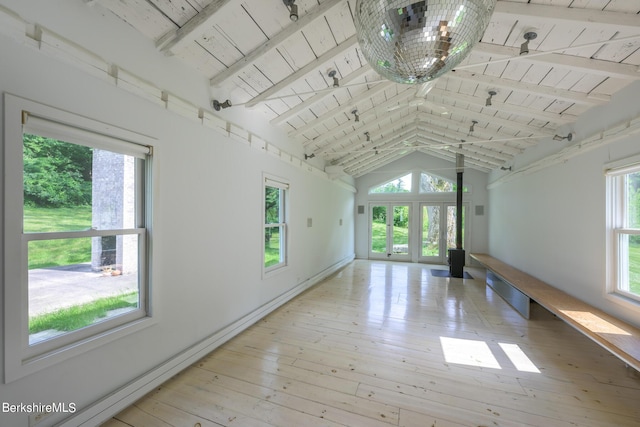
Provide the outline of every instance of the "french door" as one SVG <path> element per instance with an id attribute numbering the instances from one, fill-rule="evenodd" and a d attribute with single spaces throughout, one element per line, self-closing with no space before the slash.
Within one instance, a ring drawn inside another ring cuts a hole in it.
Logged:
<path id="1" fill-rule="evenodd" d="M 420 236 L 419 240 L 420 244 L 419 261 L 427 263 L 442 264 L 446 263 L 447 251 L 450 248 L 455 248 L 456 234 L 456 207 L 455 203 L 420 203 L 420 228 L 419 232 Z M 463 204 L 462 218 L 463 226 L 463 246 L 467 247 L 465 217 L 467 206 Z"/>
<path id="2" fill-rule="evenodd" d="M 380 203 L 370 205 L 369 254 L 370 258 L 398 260 L 410 261 L 411 257 L 410 235 L 411 225 L 411 217 L 410 219 L 411 206 L 407 204 Z"/>

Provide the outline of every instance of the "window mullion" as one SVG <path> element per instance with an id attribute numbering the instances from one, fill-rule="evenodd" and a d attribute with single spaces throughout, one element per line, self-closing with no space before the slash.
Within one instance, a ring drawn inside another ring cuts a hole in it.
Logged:
<path id="1" fill-rule="evenodd" d="M 97 237 L 119 235 L 126 235 L 143 234 L 146 230 L 143 228 L 135 228 L 131 229 L 93 230 L 72 231 L 56 232 L 45 232 L 23 233 L 24 239 L 26 241 L 37 241 L 46 240 L 67 239 L 74 238 Z"/>

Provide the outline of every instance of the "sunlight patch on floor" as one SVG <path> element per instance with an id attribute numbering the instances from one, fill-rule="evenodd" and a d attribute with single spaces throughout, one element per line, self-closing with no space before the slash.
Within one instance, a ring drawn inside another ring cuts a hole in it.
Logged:
<path id="1" fill-rule="evenodd" d="M 538 369 L 519 346 L 515 344 L 499 343 L 499 345 L 507 356 L 511 361 L 518 371 L 540 373 Z"/>
<path id="2" fill-rule="evenodd" d="M 439 337 L 446 362 L 451 363 L 480 367 L 496 369 L 503 369 L 487 343 L 482 341 L 443 337 Z M 526 372 L 541 373 L 538 369 L 519 346 L 515 344 L 499 343 L 500 347 L 518 371 Z"/>
<path id="3" fill-rule="evenodd" d="M 481 367 L 497 369 L 501 369 L 501 366 L 491 351 L 486 342 L 482 341 L 469 340 L 444 337 L 440 337 L 441 343 L 445 358 L 448 363 L 453 363 Z"/>

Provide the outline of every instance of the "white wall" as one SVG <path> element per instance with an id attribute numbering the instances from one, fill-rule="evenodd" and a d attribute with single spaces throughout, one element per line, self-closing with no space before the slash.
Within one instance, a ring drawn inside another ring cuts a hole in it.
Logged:
<path id="1" fill-rule="evenodd" d="M 151 289 L 156 325 L 7 384 L 0 384 L 0 401 L 12 403 L 51 402 L 74 402 L 82 410 L 221 329 L 339 262 L 352 257 L 354 252 L 353 192 L 341 185 L 221 134 L 117 88 L 112 82 L 99 79 L 43 53 L 19 40 L 7 37 L 0 32 L 1 57 L 0 90 L 157 138 L 154 153 L 153 248 Z M 290 180 L 290 267 L 265 281 L 261 276 L 262 224 L 262 177 L 263 171 Z M 83 25 L 89 39 L 109 38 L 102 32 L 101 19 L 111 20 L 80 2 L 68 2 L 64 8 L 86 8 L 91 16 L 88 22 L 77 21 L 72 9 L 66 19 L 61 3 L 54 6 L 40 3 L 19 13 L 29 22 L 42 22 L 47 12 L 55 14 L 54 21 L 67 19 L 77 33 Z M 295 147 L 279 130 L 270 128 L 248 111 L 237 115 L 255 134 L 288 148 Z M 0 413 L 0 426 L 22 427 L 28 424 L 27 415 Z M 202 84 L 204 106 L 208 104 L 207 81 L 171 65 L 170 70 L 185 72 L 190 85 Z M 151 62 L 161 60 L 153 57 L 154 47 L 136 39 L 131 43 L 141 49 L 134 56 L 144 59 L 144 54 L 149 52 Z M 53 415 L 40 425 L 49 425 L 62 419 L 64 415 Z M 183 98 L 200 97 L 187 87 Z M 4 323 L 0 317 L 0 338 L 3 342 Z M 313 227 L 307 228 L 307 218 L 313 218 Z M 22 141 L 3 141 L 3 144 L 18 144 Z M 18 1 L 11 6 L 24 7 Z M 124 45 L 110 47 L 125 50 Z M 1 351 L 0 366 L 4 365 Z M 173 90 L 179 93 L 179 84 Z"/>
<path id="2" fill-rule="evenodd" d="M 425 194 L 369 195 L 368 191 L 372 186 L 380 184 L 412 171 L 419 173 L 423 171 L 430 172 L 456 183 L 456 169 L 454 163 L 419 152 L 415 152 L 388 164 L 370 173 L 356 179 L 357 196 L 355 201 L 356 207 L 362 204 L 365 208 L 365 214 L 355 214 L 356 257 L 366 259 L 368 255 L 368 229 L 369 201 L 398 201 L 415 203 L 427 201 L 450 202 L 456 202 L 456 193 L 445 195 L 439 194 L 429 195 Z M 487 174 L 466 167 L 463 177 L 464 185 L 470 186 L 472 191 L 463 195 L 463 203 L 468 203 L 469 207 L 468 216 L 470 236 L 469 241 L 469 247 L 464 247 L 467 255 L 472 252 L 486 252 L 488 248 L 488 211 L 487 207 L 488 197 L 486 188 L 487 184 Z M 475 215 L 475 207 L 481 205 L 485 207 L 483 216 Z M 417 261 L 418 254 L 413 253 L 413 261 Z"/>
<path id="3" fill-rule="evenodd" d="M 590 110 L 568 129 L 573 130 L 577 137 L 571 143 L 550 141 L 514 160 L 514 178 L 500 184 L 500 173 L 496 172 L 490 178 L 489 203 L 490 213 L 489 232 L 489 248 L 492 255 L 577 297 L 609 313 L 640 326 L 640 306 L 617 303 L 605 297 L 606 269 L 605 178 L 603 172 L 606 163 L 640 153 L 637 135 L 597 148 L 531 174 L 518 174 L 519 170 L 571 144 L 579 144 L 581 139 L 640 114 L 640 106 L 637 101 L 640 94 L 640 84 L 634 83 L 616 96 L 609 105 Z"/>

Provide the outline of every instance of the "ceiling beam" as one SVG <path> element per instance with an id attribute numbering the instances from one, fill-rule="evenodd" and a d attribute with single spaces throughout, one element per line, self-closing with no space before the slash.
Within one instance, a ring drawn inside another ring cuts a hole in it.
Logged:
<path id="1" fill-rule="evenodd" d="M 418 137 L 416 142 L 423 144 L 416 147 L 419 152 L 449 161 L 452 163 L 451 169 L 456 169 L 455 165 L 457 158 L 457 151 L 444 150 L 436 148 L 431 148 L 432 143 L 428 141 L 423 141 Z M 465 156 L 465 168 L 469 167 L 486 173 L 497 167 L 497 165 L 487 164 L 481 161 Z"/>
<path id="2" fill-rule="evenodd" d="M 494 88 L 498 88 L 531 94 L 535 96 L 541 96 L 557 100 L 592 106 L 602 105 L 608 103 L 611 98 L 609 95 L 599 94 L 592 95 L 584 93 L 571 91 L 540 85 L 501 78 L 488 76 L 464 70 L 459 70 L 446 74 L 444 78 L 461 80 L 476 83 L 480 83 L 488 87 Z"/>
<path id="3" fill-rule="evenodd" d="M 370 150 L 362 150 L 359 152 L 351 154 L 348 160 L 337 163 L 341 166 L 346 169 L 361 165 L 369 158 L 380 155 L 380 153 L 386 154 L 392 147 L 396 147 L 400 144 L 413 143 L 416 137 L 415 129 L 408 130 L 404 135 L 394 135 L 393 137 L 389 137 L 386 141 L 379 141 L 382 143 L 375 145 L 373 145 Z M 375 154 L 377 149 L 378 154 Z"/>
<path id="4" fill-rule="evenodd" d="M 386 125 L 381 128 L 376 128 L 394 116 L 390 116 L 379 122 L 372 122 L 358 129 L 356 135 L 360 135 L 367 131 L 376 133 L 371 137 L 375 138 L 383 135 L 389 132 L 398 131 L 399 127 L 401 132 L 408 123 L 417 121 L 416 114 L 410 115 L 409 116 L 405 114 L 403 117 Z M 322 155 L 329 152 L 337 146 L 342 144 L 349 143 L 349 135 L 347 137 L 335 140 L 321 148 L 317 149 L 313 152 L 317 155 Z M 402 111 L 399 111 L 395 114 L 402 113 Z M 350 134 L 351 135 L 355 134 L 355 131 Z"/>
<path id="5" fill-rule="evenodd" d="M 479 154 L 491 157 L 497 161 L 501 162 L 512 159 L 514 154 L 508 154 L 498 151 L 505 142 L 506 141 L 486 142 L 473 143 L 478 139 L 474 136 L 464 135 L 457 132 L 453 132 L 453 138 L 451 135 L 452 131 L 448 129 L 440 127 L 431 123 L 418 122 L 418 129 L 428 133 L 418 132 L 418 136 L 427 136 L 431 139 L 436 140 L 441 143 L 455 145 L 460 143 L 463 138 L 466 141 L 464 146 L 468 149 L 472 148 Z M 494 150 L 483 147 L 482 144 L 492 145 L 497 148 Z M 518 150 L 519 154 L 522 150 Z M 432 132 L 437 131 L 438 133 Z"/>
<path id="6" fill-rule="evenodd" d="M 335 57 L 340 55 L 346 51 L 355 47 L 358 43 L 356 35 L 353 35 L 326 52 L 295 72 L 286 77 L 282 80 L 249 101 L 244 105 L 248 108 L 251 108 L 282 90 L 289 88 L 292 83 L 302 78 L 311 72 L 315 71 L 327 62 L 332 61 Z"/>
<path id="7" fill-rule="evenodd" d="M 348 113 L 355 108 L 358 103 L 369 100 L 372 97 L 392 87 L 395 83 L 389 81 L 385 81 L 380 83 L 376 83 L 372 88 L 361 93 L 353 97 L 347 102 L 342 104 L 311 121 L 288 133 L 288 136 L 293 137 L 299 136 L 328 121 L 334 119 L 337 115 Z"/>
<path id="8" fill-rule="evenodd" d="M 322 17 L 333 8 L 339 5 L 344 4 L 344 0 L 327 0 L 299 18 L 296 22 L 290 24 L 280 32 L 235 63 L 230 66 L 226 69 L 210 79 L 211 86 L 217 86 L 227 79 L 238 74 L 245 68 L 252 64 L 266 53 L 280 45 L 291 36 L 300 31 L 305 27 L 317 19 Z"/>
<path id="9" fill-rule="evenodd" d="M 355 152 L 346 154 L 332 162 L 334 164 L 346 167 L 352 163 L 350 162 L 356 162 L 364 153 L 361 151 L 372 149 L 374 148 L 372 147 L 383 148 L 389 144 L 393 144 L 407 140 L 407 139 L 415 137 L 417 128 L 415 125 L 404 130 L 399 134 L 390 136 L 385 139 L 368 143 L 370 147 L 361 147 L 354 149 Z"/>
<path id="10" fill-rule="evenodd" d="M 564 6 L 552 6 L 539 4 L 512 2 L 514 1 L 498 1 L 495 6 L 492 19 L 500 18 L 501 15 L 509 16 L 510 18 L 514 16 L 518 19 L 526 22 L 526 18 L 537 18 L 546 22 L 556 23 L 561 22 L 565 23 L 570 22 L 582 24 L 591 27 L 595 30 L 600 31 L 604 27 L 610 27 L 616 31 L 629 31 L 635 34 L 640 26 L 640 15 L 636 14 L 607 11 L 596 9 L 577 8 Z"/>
<path id="11" fill-rule="evenodd" d="M 455 167 L 456 157 L 455 153 L 442 152 L 442 150 L 435 149 L 431 149 L 426 147 L 418 147 L 416 150 L 427 155 L 443 159 L 452 163 L 452 169 L 458 169 Z M 469 168 L 477 170 L 486 173 L 490 172 L 491 170 L 496 168 L 493 166 L 484 164 L 481 162 L 470 159 L 465 157 L 465 168 Z"/>
<path id="12" fill-rule="evenodd" d="M 466 158 L 473 159 L 495 167 L 505 163 L 505 161 L 512 159 L 509 158 L 502 160 L 480 154 L 476 152 L 472 151 L 467 148 L 461 148 L 456 145 L 460 142 L 448 138 L 435 135 L 427 135 L 418 133 L 417 138 L 419 142 L 427 145 L 431 149 L 442 151 L 444 149 L 437 146 L 449 146 L 445 150 L 455 154 L 457 153 L 464 154 Z M 462 147 L 468 147 L 468 145 L 462 145 Z M 448 144 L 447 140 L 450 141 Z"/>
<path id="13" fill-rule="evenodd" d="M 545 54 L 541 51 L 535 51 L 531 50 L 528 55 L 520 55 L 520 47 L 512 47 L 480 42 L 474 47 L 473 52 L 485 54 L 494 57 L 499 57 L 508 59 L 512 61 L 535 63 L 577 71 L 583 73 L 628 80 L 635 80 L 640 79 L 640 67 L 636 65 L 612 62 L 577 56 L 573 56 L 569 54 L 553 53 Z M 495 61 L 490 61 L 479 63 L 478 66 L 483 66 Z M 464 65 L 464 69 L 472 68 L 474 63 Z"/>
<path id="14" fill-rule="evenodd" d="M 344 169 L 349 173 L 354 175 L 357 173 L 362 174 L 375 169 L 383 165 L 405 156 L 408 152 L 413 150 L 413 147 L 406 146 L 404 145 L 405 141 L 399 141 L 392 145 L 390 144 L 385 147 L 385 151 L 380 152 L 376 155 L 374 150 L 370 153 L 363 156 L 359 160 L 359 162 L 352 167 Z M 410 140 L 405 142 L 415 143 L 415 140 Z M 404 148 L 406 148 L 406 153 L 404 149 Z"/>
<path id="15" fill-rule="evenodd" d="M 486 106 L 486 96 L 488 96 L 488 92 L 482 97 L 478 97 L 434 88 L 428 94 L 439 96 L 446 99 L 466 102 L 473 105 L 478 105 L 487 110 L 493 112 L 503 112 L 541 121 L 547 121 L 559 125 L 566 124 L 574 122 L 577 118 L 576 116 L 564 115 L 542 111 L 506 103 L 501 103 L 494 97 L 492 102 L 498 105 Z M 447 104 L 442 105 L 446 110 Z M 427 95 L 427 100 L 430 98 Z"/>
<path id="16" fill-rule="evenodd" d="M 500 152 L 502 155 L 512 157 L 523 152 L 523 149 L 506 145 L 510 141 L 504 141 L 505 137 L 494 132 L 487 131 L 486 129 L 478 127 L 471 136 L 455 130 L 438 126 L 447 124 L 439 117 L 429 114 L 419 114 L 420 126 L 428 130 L 434 129 L 438 132 L 447 133 L 444 135 L 454 135 L 457 141 L 465 140 L 471 142 L 478 139 L 489 142 L 478 142 L 473 145 L 477 146 L 494 146 L 499 142 L 491 140 L 498 139 L 503 140 L 500 146 Z M 535 144 L 536 138 L 531 138 L 523 141 L 531 145 Z M 456 125 L 460 124 L 450 119 L 444 119 Z M 436 120 L 437 124 L 432 121 Z"/>
<path id="17" fill-rule="evenodd" d="M 156 48 L 166 55 L 172 55 L 189 43 L 193 42 L 211 27 L 211 21 L 215 18 L 215 14 L 219 12 L 222 8 L 228 4 L 231 0 L 213 0 L 197 14 L 190 19 L 181 27 L 165 34 L 156 42 Z"/>
<path id="18" fill-rule="evenodd" d="M 293 107 L 270 121 L 271 124 L 278 125 L 283 123 L 303 110 L 308 109 L 321 102 L 326 98 L 333 95 L 333 91 L 326 92 L 324 91 L 316 94 Z M 345 86 L 354 81 L 366 75 L 367 73 L 372 71 L 371 67 L 367 63 L 355 71 L 344 77 L 340 81 L 341 86 L 339 89 L 345 90 L 349 88 L 342 87 L 343 84 Z"/>
<path id="19" fill-rule="evenodd" d="M 488 114 L 480 112 L 477 112 L 443 103 L 446 109 L 451 112 L 460 114 L 469 118 L 469 125 L 471 125 L 471 119 L 483 120 L 493 124 L 499 125 L 519 132 L 532 135 L 551 136 L 555 135 L 555 132 L 549 129 L 525 125 L 510 120 L 504 119 Z M 442 97 L 446 99 L 446 95 Z"/>
<path id="20" fill-rule="evenodd" d="M 369 130 L 370 126 L 374 126 L 379 124 L 378 113 L 379 109 L 385 109 L 414 95 L 413 91 L 409 89 L 395 95 L 377 106 L 364 112 L 359 115 L 362 126 L 356 130 L 362 132 Z M 352 121 L 346 121 L 327 132 L 323 132 L 319 136 L 312 140 L 305 142 L 305 146 L 314 143 L 320 145 L 329 139 L 355 125 Z M 341 108 L 341 113 L 349 112 L 349 110 L 353 109 L 354 105 L 350 105 L 346 108 Z M 395 112 L 391 114 L 388 113 L 382 120 L 387 119 L 395 114 Z M 375 95 L 369 94 L 369 96 L 364 98 L 366 99 Z M 331 118 L 335 117 L 338 114 L 334 114 Z"/>
<path id="21" fill-rule="evenodd" d="M 382 156 L 378 156 L 370 162 L 358 169 L 356 173 L 352 175 L 355 178 L 357 178 L 373 171 L 392 162 L 408 155 L 408 153 L 404 152 L 391 152 L 386 155 Z"/>

